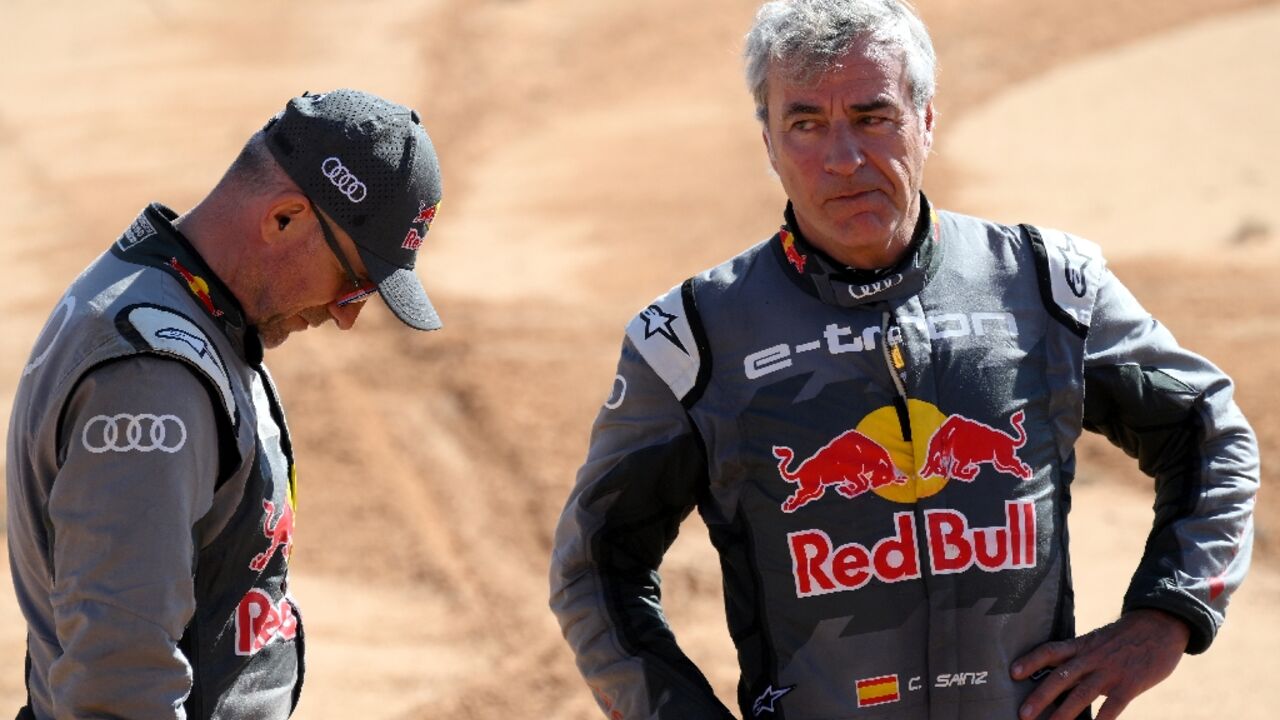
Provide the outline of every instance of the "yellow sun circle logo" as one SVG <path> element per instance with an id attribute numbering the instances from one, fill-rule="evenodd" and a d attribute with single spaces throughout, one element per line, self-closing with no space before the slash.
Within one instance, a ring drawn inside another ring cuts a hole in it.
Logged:
<path id="1" fill-rule="evenodd" d="M 856 430 L 873 439 L 888 451 L 895 466 L 909 478 L 905 484 L 894 484 L 873 488 L 872 492 L 889 501 L 901 503 L 914 503 L 917 499 L 931 496 L 941 491 L 948 481 L 946 476 L 935 475 L 920 477 L 917 471 L 924 466 L 930 439 L 947 418 L 935 405 L 921 400 L 908 399 L 908 415 L 910 419 L 911 441 L 904 439 L 897 409 L 892 406 L 884 406 L 868 414 L 858 423 Z"/>

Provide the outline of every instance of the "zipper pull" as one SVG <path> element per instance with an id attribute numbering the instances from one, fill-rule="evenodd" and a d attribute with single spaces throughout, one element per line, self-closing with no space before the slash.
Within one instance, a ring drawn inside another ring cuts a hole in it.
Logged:
<path id="1" fill-rule="evenodd" d="M 884 343 L 886 363 L 897 379 L 896 385 L 900 395 L 905 398 L 906 364 L 905 355 L 902 349 L 903 338 L 900 326 L 894 320 L 890 311 L 884 311 L 882 318 L 882 336 Z"/>

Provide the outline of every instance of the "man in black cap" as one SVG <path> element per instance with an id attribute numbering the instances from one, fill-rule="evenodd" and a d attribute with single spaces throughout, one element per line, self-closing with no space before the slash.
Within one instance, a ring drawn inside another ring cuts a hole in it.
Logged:
<path id="1" fill-rule="evenodd" d="M 250 139 L 214 190 L 184 216 L 154 203 L 65 291 L 37 340 L 17 390 L 7 447 L 8 536 L 15 591 L 28 624 L 27 703 L 19 717 L 286 718 L 296 705 L 303 678 L 303 629 L 287 584 L 296 477 L 284 414 L 261 356 L 292 333 L 331 321 L 349 330 L 368 296 L 378 294 L 405 324 L 426 331 L 441 325 L 412 267 L 442 194 L 437 156 L 416 112 L 363 92 L 340 90 L 298 97 Z"/>

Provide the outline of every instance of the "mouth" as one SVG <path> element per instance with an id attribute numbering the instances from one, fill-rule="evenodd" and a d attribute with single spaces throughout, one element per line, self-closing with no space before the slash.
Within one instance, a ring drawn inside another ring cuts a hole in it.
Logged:
<path id="1" fill-rule="evenodd" d="M 865 190 L 859 190 L 843 191 L 829 197 L 825 202 L 836 202 L 857 201 L 866 199 L 879 191 L 876 189 L 869 189 Z"/>

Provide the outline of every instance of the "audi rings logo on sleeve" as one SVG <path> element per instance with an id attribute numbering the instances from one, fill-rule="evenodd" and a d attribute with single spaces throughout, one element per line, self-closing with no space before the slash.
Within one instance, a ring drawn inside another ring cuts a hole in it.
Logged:
<path id="1" fill-rule="evenodd" d="M 135 415 L 123 413 L 112 415 L 96 415 L 86 423 L 82 432 L 82 444 L 91 453 L 99 454 L 110 452 L 148 452 L 159 451 L 174 454 L 183 448 L 187 439 L 187 430 L 181 418 L 171 414 L 157 415 L 144 413 Z"/>
<path id="2" fill-rule="evenodd" d="M 321 166 L 322 172 L 341 193 L 354 203 L 361 203 L 367 195 L 367 188 L 342 162 L 337 156 L 330 156 L 323 161 Z"/>

